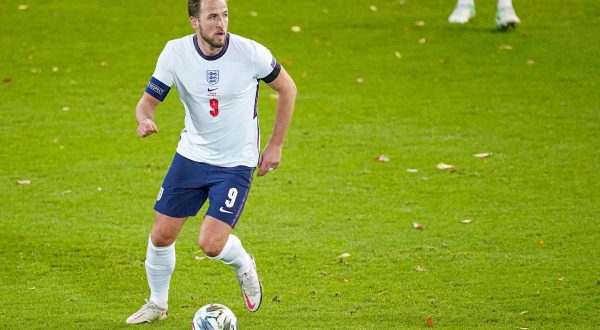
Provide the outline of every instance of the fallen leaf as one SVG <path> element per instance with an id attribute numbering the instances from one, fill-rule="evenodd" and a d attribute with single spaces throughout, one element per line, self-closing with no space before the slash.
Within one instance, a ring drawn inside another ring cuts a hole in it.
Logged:
<path id="1" fill-rule="evenodd" d="M 291 29 L 291 31 L 296 33 L 301 32 L 301 27 L 299 26 L 292 26 Z"/>
<path id="2" fill-rule="evenodd" d="M 411 173 L 418 173 L 418 169 L 410 168 L 405 170 L 408 172 Z"/>
<path id="3" fill-rule="evenodd" d="M 518 329 L 523 330 L 527 330 L 530 328 L 526 327 L 521 327 Z"/>
<path id="4" fill-rule="evenodd" d="M 18 9 L 21 10 L 26 10 L 30 7 L 29 6 L 28 4 L 20 4 L 19 6 L 18 4 Z"/>
<path id="5" fill-rule="evenodd" d="M 62 111 L 66 111 L 65 112 L 70 110 L 70 107 L 68 106 L 64 106 L 62 109 Z"/>
<path id="6" fill-rule="evenodd" d="M 513 49 L 512 45 L 504 44 L 500 46 L 499 49 L 502 50 L 511 50 Z"/>
<path id="7" fill-rule="evenodd" d="M 250 16 L 254 17 L 258 16 L 258 13 L 254 11 L 250 11 L 249 14 Z"/>
<path id="8" fill-rule="evenodd" d="M 193 258 L 197 261 L 199 261 L 209 258 L 206 256 L 195 256 L 195 258 Z"/>
<path id="9" fill-rule="evenodd" d="M 463 219 L 465 220 L 461 220 L 460 223 L 464 224 L 468 224 L 472 222 L 472 220 L 470 219 Z"/>
<path id="10" fill-rule="evenodd" d="M 1 83 L 8 84 L 12 83 L 12 78 L 8 77 L 4 78 Z"/>
<path id="11" fill-rule="evenodd" d="M 103 190 L 102 187 L 97 187 L 97 191 L 102 191 Z"/>
<path id="12" fill-rule="evenodd" d="M 414 269 L 419 272 L 423 272 L 425 271 L 425 267 L 423 266 L 416 265 Z"/>
<path id="13" fill-rule="evenodd" d="M 430 316 L 429 318 L 427 318 L 426 322 L 427 326 L 432 327 L 433 325 L 433 320 Z"/>
<path id="14" fill-rule="evenodd" d="M 376 156 L 375 160 L 382 162 L 389 162 L 390 160 L 391 159 L 387 156 L 382 154 Z"/>
<path id="15" fill-rule="evenodd" d="M 56 66 L 55 65 L 52 69 L 52 72 L 58 72 L 59 70 L 60 69 Z"/>
<path id="16" fill-rule="evenodd" d="M 523 315 L 528 313 L 528 311 L 523 311 L 519 313 L 519 315 Z"/>
<path id="17" fill-rule="evenodd" d="M 62 193 L 63 195 L 68 194 L 69 194 L 73 191 L 71 190 L 64 190 L 66 191 L 62 191 Z"/>
<path id="18" fill-rule="evenodd" d="M 375 12 L 377 11 L 377 7 L 374 5 L 370 5 L 369 8 L 371 11 Z"/>
<path id="19" fill-rule="evenodd" d="M 364 79 L 360 77 L 356 79 L 356 83 L 360 84 L 364 83 Z"/>
<path id="20" fill-rule="evenodd" d="M 412 227 L 413 225 L 413 228 L 418 230 L 422 230 L 424 229 L 424 225 L 422 224 L 418 224 L 420 223 L 413 222 Z"/>
<path id="21" fill-rule="evenodd" d="M 559 281 L 563 282 L 565 278 L 564 276 L 560 277 L 559 276 L 558 281 Z"/>
<path id="22" fill-rule="evenodd" d="M 341 259 L 350 257 L 351 255 L 348 253 L 344 253 L 340 255 L 336 258 L 338 258 Z"/>
<path id="23" fill-rule="evenodd" d="M 415 24 L 416 26 L 421 27 L 425 26 L 425 22 L 422 20 L 418 20 L 420 21 L 416 21 Z"/>
<path id="24" fill-rule="evenodd" d="M 538 244 L 542 246 L 544 246 L 545 243 L 544 240 L 540 240 L 539 242 L 538 240 Z"/>
<path id="25" fill-rule="evenodd" d="M 418 39 L 418 43 L 421 44 L 425 44 L 426 42 L 426 38 L 422 37 L 423 38 Z"/>
<path id="26" fill-rule="evenodd" d="M 31 287 L 29 288 L 27 289 L 29 290 L 36 290 L 36 287 Z"/>
<path id="27" fill-rule="evenodd" d="M 529 65 L 531 65 L 535 64 L 535 61 L 532 59 L 528 59 L 526 63 Z"/>
<path id="28" fill-rule="evenodd" d="M 437 169 L 444 170 L 448 170 L 455 169 L 455 166 L 453 165 L 447 164 L 442 162 L 436 165 Z"/>
<path id="29" fill-rule="evenodd" d="M 31 184 L 31 181 L 29 180 L 17 180 L 16 183 L 20 185 L 27 185 Z"/>
<path id="30" fill-rule="evenodd" d="M 398 51 L 397 51 L 394 53 L 397 58 L 400 59 L 402 58 L 402 56 L 400 52 Z"/>
<path id="31" fill-rule="evenodd" d="M 487 152 L 485 153 L 481 153 L 473 154 L 473 157 L 478 158 L 487 158 L 492 156 L 492 153 Z"/>
<path id="32" fill-rule="evenodd" d="M 382 296 L 388 293 L 389 291 L 387 290 L 383 290 L 385 291 L 381 291 L 377 293 L 378 296 Z"/>
<path id="33" fill-rule="evenodd" d="M 100 67 L 108 67 L 109 63 L 108 65 L 108 62 L 104 61 L 102 61 L 99 63 Z"/>

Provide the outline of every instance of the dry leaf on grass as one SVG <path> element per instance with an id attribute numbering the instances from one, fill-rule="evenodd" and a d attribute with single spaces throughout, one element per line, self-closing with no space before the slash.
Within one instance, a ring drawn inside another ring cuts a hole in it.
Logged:
<path id="1" fill-rule="evenodd" d="M 344 253 L 336 257 L 339 259 L 342 259 L 347 258 L 351 256 L 349 253 Z"/>
<path id="2" fill-rule="evenodd" d="M 364 83 L 364 79 L 360 77 L 356 79 L 356 83 L 360 84 Z"/>
<path id="3" fill-rule="evenodd" d="M 301 32 L 301 27 L 296 25 L 291 27 L 291 31 L 296 33 Z"/>
<path id="4" fill-rule="evenodd" d="M 433 325 L 433 320 L 430 316 L 429 318 L 427 318 L 426 322 L 427 326 L 432 327 Z"/>
<path id="5" fill-rule="evenodd" d="M 421 37 L 423 38 L 419 38 L 418 41 L 419 44 L 425 44 L 427 40 L 425 39 L 427 38 Z"/>
<path id="6" fill-rule="evenodd" d="M 422 20 L 418 20 L 420 21 L 416 21 L 415 24 L 415 25 L 419 27 L 423 27 L 425 26 L 425 22 Z"/>
<path id="7" fill-rule="evenodd" d="M 410 168 L 405 170 L 407 171 L 405 172 L 414 173 L 418 173 L 418 169 Z"/>
<path id="8" fill-rule="evenodd" d="M 468 224 L 472 222 L 472 220 L 470 219 L 463 219 L 465 220 L 461 220 L 460 223 L 464 224 Z"/>
<path id="9" fill-rule="evenodd" d="M 512 45 L 504 44 L 500 46 L 499 49 L 502 50 L 511 50 L 513 49 Z"/>
<path id="10" fill-rule="evenodd" d="M 197 261 L 199 261 L 209 258 L 206 256 L 195 256 L 195 258 L 193 258 Z"/>
<path id="11" fill-rule="evenodd" d="M 455 167 L 454 165 L 448 164 L 441 162 L 436 165 L 437 169 L 442 170 L 448 170 L 455 169 Z"/>
<path id="12" fill-rule="evenodd" d="M 478 158 L 487 158 L 492 156 L 492 153 L 487 152 L 485 153 L 481 153 L 473 154 L 473 157 Z"/>
<path id="13" fill-rule="evenodd" d="M 8 77 L 4 78 L 1 83 L 8 84 L 12 83 L 12 78 Z"/>
<path id="14" fill-rule="evenodd" d="M 20 185 L 27 185 L 31 184 L 31 181 L 29 180 L 17 180 L 16 183 Z"/>
<path id="15" fill-rule="evenodd" d="M 402 56 L 400 52 L 399 51 L 395 51 L 395 53 L 394 53 L 397 58 L 400 59 L 402 58 Z"/>
<path id="16" fill-rule="evenodd" d="M 26 10 L 30 7 L 29 6 L 28 4 L 20 4 L 19 6 L 18 4 L 18 9 L 21 10 Z"/>
<path id="17" fill-rule="evenodd" d="M 413 226 L 414 229 L 418 230 L 422 230 L 424 229 L 424 225 L 422 224 L 418 224 L 420 223 L 413 222 L 412 226 Z"/>
<path id="18" fill-rule="evenodd" d="M 385 162 L 389 162 L 390 160 L 391 159 L 387 156 L 382 154 L 378 155 L 377 155 L 375 159 L 376 161 Z"/>
<path id="19" fill-rule="evenodd" d="M 425 267 L 423 266 L 418 265 L 414 267 L 415 271 L 422 272 L 426 271 L 425 270 Z"/>
<path id="20" fill-rule="evenodd" d="M 377 7 L 375 5 L 371 5 L 370 4 L 369 9 L 374 12 L 377 11 Z"/>

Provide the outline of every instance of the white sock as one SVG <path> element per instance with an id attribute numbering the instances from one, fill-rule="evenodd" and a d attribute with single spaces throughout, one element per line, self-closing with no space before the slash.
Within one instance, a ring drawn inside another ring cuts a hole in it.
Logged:
<path id="1" fill-rule="evenodd" d="M 217 257 L 208 257 L 213 260 L 219 260 L 233 268 L 238 276 L 250 270 L 251 264 L 251 260 L 249 256 L 243 247 L 239 238 L 232 234 L 230 234 L 226 243 L 222 251 Z"/>
<path id="2" fill-rule="evenodd" d="M 148 283 L 151 291 L 151 295 L 150 300 L 160 307 L 164 308 L 168 308 L 168 294 L 171 275 L 175 267 L 176 260 L 175 253 L 175 243 L 169 246 L 156 248 L 149 237 L 145 265 Z"/>
<path id="3" fill-rule="evenodd" d="M 474 5 L 474 0 L 458 0 L 457 6 L 470 6 Z"/>
<path id="4" fill-rule="evenodd" d="M 512 7 L 512 0 L 498 0 L 498 2 L 497 7 L 499 8 Z"/>

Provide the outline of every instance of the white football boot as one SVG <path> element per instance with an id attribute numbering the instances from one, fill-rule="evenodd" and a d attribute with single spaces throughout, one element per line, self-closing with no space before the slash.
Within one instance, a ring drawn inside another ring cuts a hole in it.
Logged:
<path id="1" fill-rule="evenodd" d="M 244 301 L 247 308 L 250 312 L 254 312 L 258 310 L 260 306 L 262 299 L 262 286 L 257 274 L 255 261 L 253 256 L 249 255 L 252 260 L 252 264 L 250 270 L 238 277 L 238 281 L 240 285 L 241 290 Z"/>
<path id="2" fill-rule="evenodd" d="M 457 4 L 453 11 L 448 19 L 449 23 L 455 23 L 464 24 L 468 22 L 471 18 L 475 16 L 475 5 L 465 5 Z"/>
<path id="3" fill-rule="evenodd" d="M 495 21 L 497 29 L 502 30 L 506 30 L 509 28 L 515 28 L 521 22 L 517 15 L 516 15 L 515 11 L 513 7 L 503 7 L 497 9 Z"/>
<path id="4" fill-rule="evenodd" d="M 148 323 L 152 322 L 156 320 L 162 320 L 167 318 L 168 314 L 168 310 L 164 308 L 159 307 L 154 303 L 150 301 L 146 300 L 146 304 L 145 304 L 136 312 L 129 317 L 126 321 L 127 324 L 131 324 Z"/>

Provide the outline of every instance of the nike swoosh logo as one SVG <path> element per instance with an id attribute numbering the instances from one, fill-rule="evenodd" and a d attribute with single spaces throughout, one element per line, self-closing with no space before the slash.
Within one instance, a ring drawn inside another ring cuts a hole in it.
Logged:
<path id="1" fill-rule="evenodd" d="M 212 88 L 214 89 L 208 88 L 208 92 L 211 92 L 216 90 L 219 88 Z"/>
<path id="2" fill-rule="evenodd" d="M 224 213 L 233 214 L 233 212 L 226 210 L 222 207 L 218 210 Z"/>
<path id="3" fill-rule="evenodd" d="M 246 301 L 247 307 L 251 310 L 253 310 L 255 306 L 255 304 L 252 304 L 250 301 L 250 300 L 245 291 L 244 292 L 244 296 Z"/>

